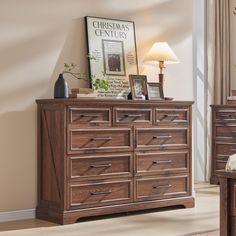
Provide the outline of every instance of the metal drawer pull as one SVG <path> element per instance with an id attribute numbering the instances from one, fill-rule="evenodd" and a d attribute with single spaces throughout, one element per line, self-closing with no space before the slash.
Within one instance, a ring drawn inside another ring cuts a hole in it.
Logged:
<path id="1" fill-rule="evenodd" d="M 177 114 L 166 114 L 163 116 L 168 117 L 172 117 L 170 118 L 175 117 L 179 117 L 181 115 Z"/>
<path id="2" fill-rule="evenodd" d="M 152 186 L 153 189 L 158 189 L 165 188 L 169 188 L 173 186 L 169 184 L 168 185 L 164 185 Z"/>
<path id="3" fill-rule="evenodd" d="M 231 148 L 231 151 L 236 151 L 236 149 L 235 148 Z"/>
<path id="4" fill-rule="evenodd" d="M 219 114 L 220 117 L 230 117 L 232 115 L 228 114 Z"/>
<path id="5" fill-rule="evenodd" d="M 93 168 L 99 168 L 108 167 L 112 167 L 112 164 L 91 164 L 90 167 Z"/>
<path id="6" fill-rule="evenodd" d="M 96 138 L 91 138 L 91 141 L 111 141 L 112 139 L 112 137 L 100 137 Z"/>
<path id="7" fill-rule="evenodd" d="M 169 139 L 173 137 L 171 135 L 167 135 L 165 136 L 153 136 L 153 139 Z"/>
<path id="8" fill-rule="evenodd" d="M 164 160 L 162 161 L 153 161 L 153 164 L 159 164 L 168 163 L 172 163 L 172 160 Z"/>
<path id="9" fill-rule="evenodd" d="M 81 117 L 98 117 L 98 114 L 81 114 Z"/>
<path id="10" fill-rule="evenodd" d="M 125 117 L 129 117 L 136 118 L 143 116 L 140 114 L 126 114 Z"/>
<path id="11" fill-rule="evenodd" d="M 102 192 L 90 192 L 91 195 L 101 195 L 106 194 L 110 194 L 113 192 L 110 190 Z"/>
<path id="12" fill-rule="evenodd" d="M 217 160 L 218 163 L 227 163 L 227 161 L 221 160 Z"/>

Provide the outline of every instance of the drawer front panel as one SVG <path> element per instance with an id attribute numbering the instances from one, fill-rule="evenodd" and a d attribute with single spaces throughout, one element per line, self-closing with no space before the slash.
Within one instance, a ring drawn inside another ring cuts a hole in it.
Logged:
<path id="1" fill-rule="evenodd" d="M 128 180 L 124 181 L 110 182 L 97 183 L 85 184 L 69 185 L 69 199 L 68 208 L 79 207 L 91 207 L 103 205 L 107 205 L 119 203 L 129 202 L 133 200 L 132 185 L 132 180 Z"/>
<path id="2" fill-rule="evenodd" d="M 111 126 L 111 113 L 110 108 L 81 108 L 69 107 L 69 123 L 80 126 Z"/>
<path id="3" fill-rule="evenodd" d="M 177 197 L 189 195 L 188 182 L 188 176 L 174 176 L 176 177 L 164 178 L 156 178 L 138 179 L 136 182 L 136 192 L 137 190 L 136 196 L 136 200 L 144 200 L 159 199 Z"/>
<path id="4" fill-rule="evenodd" d="M 182 151 L 184 152 L 172 152 L 140 153 L 136 154 L 136 158 L 137 172 L 138 175 L 158 174 L 173 173 L 187 172 L 189 169 L 189 155 L 187 151 Z"/>
<path id="5" fill-rule="evenodd" d="M 141 124 L 139 125 L 146 124 L 152 124 L 152 109 L 137 109 L 119 108 L 114 108 L 114 124 L 117 125 L 124 125 Z"/>
<path id="6" fill-rule="evenodd" d="M 137 137 L 137 148 L 142 149 L 162 148 L 166 147 L 167 148 L 184 148 L 189 146 L 188 139 L 188 130 L 187 128 L 165 129 L 157 129 L 159 128 L 153 129 L 141 128 L 137 128 L 136 133 Z"/>
<path id="7" fill-rule="evenodd" d="M 215 160 L 216 164 L 216 170 L 225 170 L 226 166 L 226 165 L 228 158 L 223 158 L 225 159 L 217 159 Z"/>
<path id="8" fill-rule="evenodd" d="M 130 151 L 132 148 L 132 140 L 131 129 L 111 129 L 113 130 L 105 129 L 71 129 L 69 132 L 69 148 L 68 153 L 78 153 L 84 151 L 92 152 L 97 151 L 105 151 L 105 150 L 109 151 L 118 149 Z"/>
<path id="9" fill-rule="evenodd" d="M 216 114 L 216 123 L 236 123 L 236 108 L 220 108 L 222 109 L 218 109 L 215 114 Z"/>
<path id="10" fill-rule="evenodd" d="M 187 109 L 161 109 L 157 108 L 159 109 L 155 109 L 155 120 L 154 124 L 157 125 L 166 125 L 170 126 L 183 125 L 188 125 L 189 123 L 189 110 Z"/>
<path id="11" fill-rule="evenodd" d="M 217 126 L 216 129 L 216 140 L 217 142 L 232 143 L 236 143 L 236 126 Z"/>
<path id="12" fill-rule="evenodd" d="M 217 157 L 220 156 L 218 157 L 223 156 L 228 156 L 236 153 L 236 144 L 216 144 L 216 151 Z"/>
<path id="13" fill-rule="evenodd" d="M 67 176 L 71 179 L 78 179 L 91 177 L 100 178 L 105 177 L 124 176 L 131 177 L 133 172 L 132 171 L 132 155 L 130 154 L 125 154 L 121 155 L 106 155 L 98 156 L 100 155 L 95 156 L 77 157 L 69 157 L 68 162 L 69 160 L 69 176 Z"/>

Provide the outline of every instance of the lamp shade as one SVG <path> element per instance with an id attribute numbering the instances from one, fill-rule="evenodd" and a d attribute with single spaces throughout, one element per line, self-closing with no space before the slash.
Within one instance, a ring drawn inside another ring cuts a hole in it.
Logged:
<path id="1" fill-rule="evenodd" d="M 178 60 L 175 54 L 169 46 L 168 43 L 164 42 L 157 42 L 153 44 L 153 45 L 144 59 L 144 61 L 152 61 L 157 62 L 161 61 L 167 63 L 171 63 L 178 62 Z"/>

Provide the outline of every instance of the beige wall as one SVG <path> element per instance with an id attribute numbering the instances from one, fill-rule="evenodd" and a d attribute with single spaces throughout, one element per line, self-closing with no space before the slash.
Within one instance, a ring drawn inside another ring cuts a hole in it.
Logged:
<path id="1" fill-rule="evenodd" d="M 85 43 L 84 16 L 88 15 L 131 20 L 135 22 L 138 57 L 141 72 L 148 75 L 149 81 L 156 80 L 157 68 L 143 64 L 142 60 L 147 51 L 155 41 L 168 41 L 180 60 L 180 64 L 168 65 L 166 71 L 165 94 L 180 100 L 193 100 L 192 63 L 192 1 L 186 0 L 91 0 L 0 0 L 0 27 L 1 31 L 0 40 L 0 211 L 6 211 L 35 208 L 36 204 L 36 109 L 35 98 L 53 98 L 53 86 L 58 74 L 62 70 L 63 62 L 75 62 L 80 64 L 83 70 L 87 72 Z M 72 86 L 86 86 L 85 81 L 69 81 Z"/>

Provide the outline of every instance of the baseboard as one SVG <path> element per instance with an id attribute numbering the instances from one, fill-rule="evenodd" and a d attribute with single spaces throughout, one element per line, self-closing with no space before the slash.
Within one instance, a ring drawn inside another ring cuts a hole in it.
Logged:
<path id="1" fill-rule="evenodd" d="M 0 212 L 0 222 L 14 221 L 18 220 L 33 219 L 35 218 L 35 209 L 28 209 L 24 210 L 13 211 L 5 212 Z"/>

